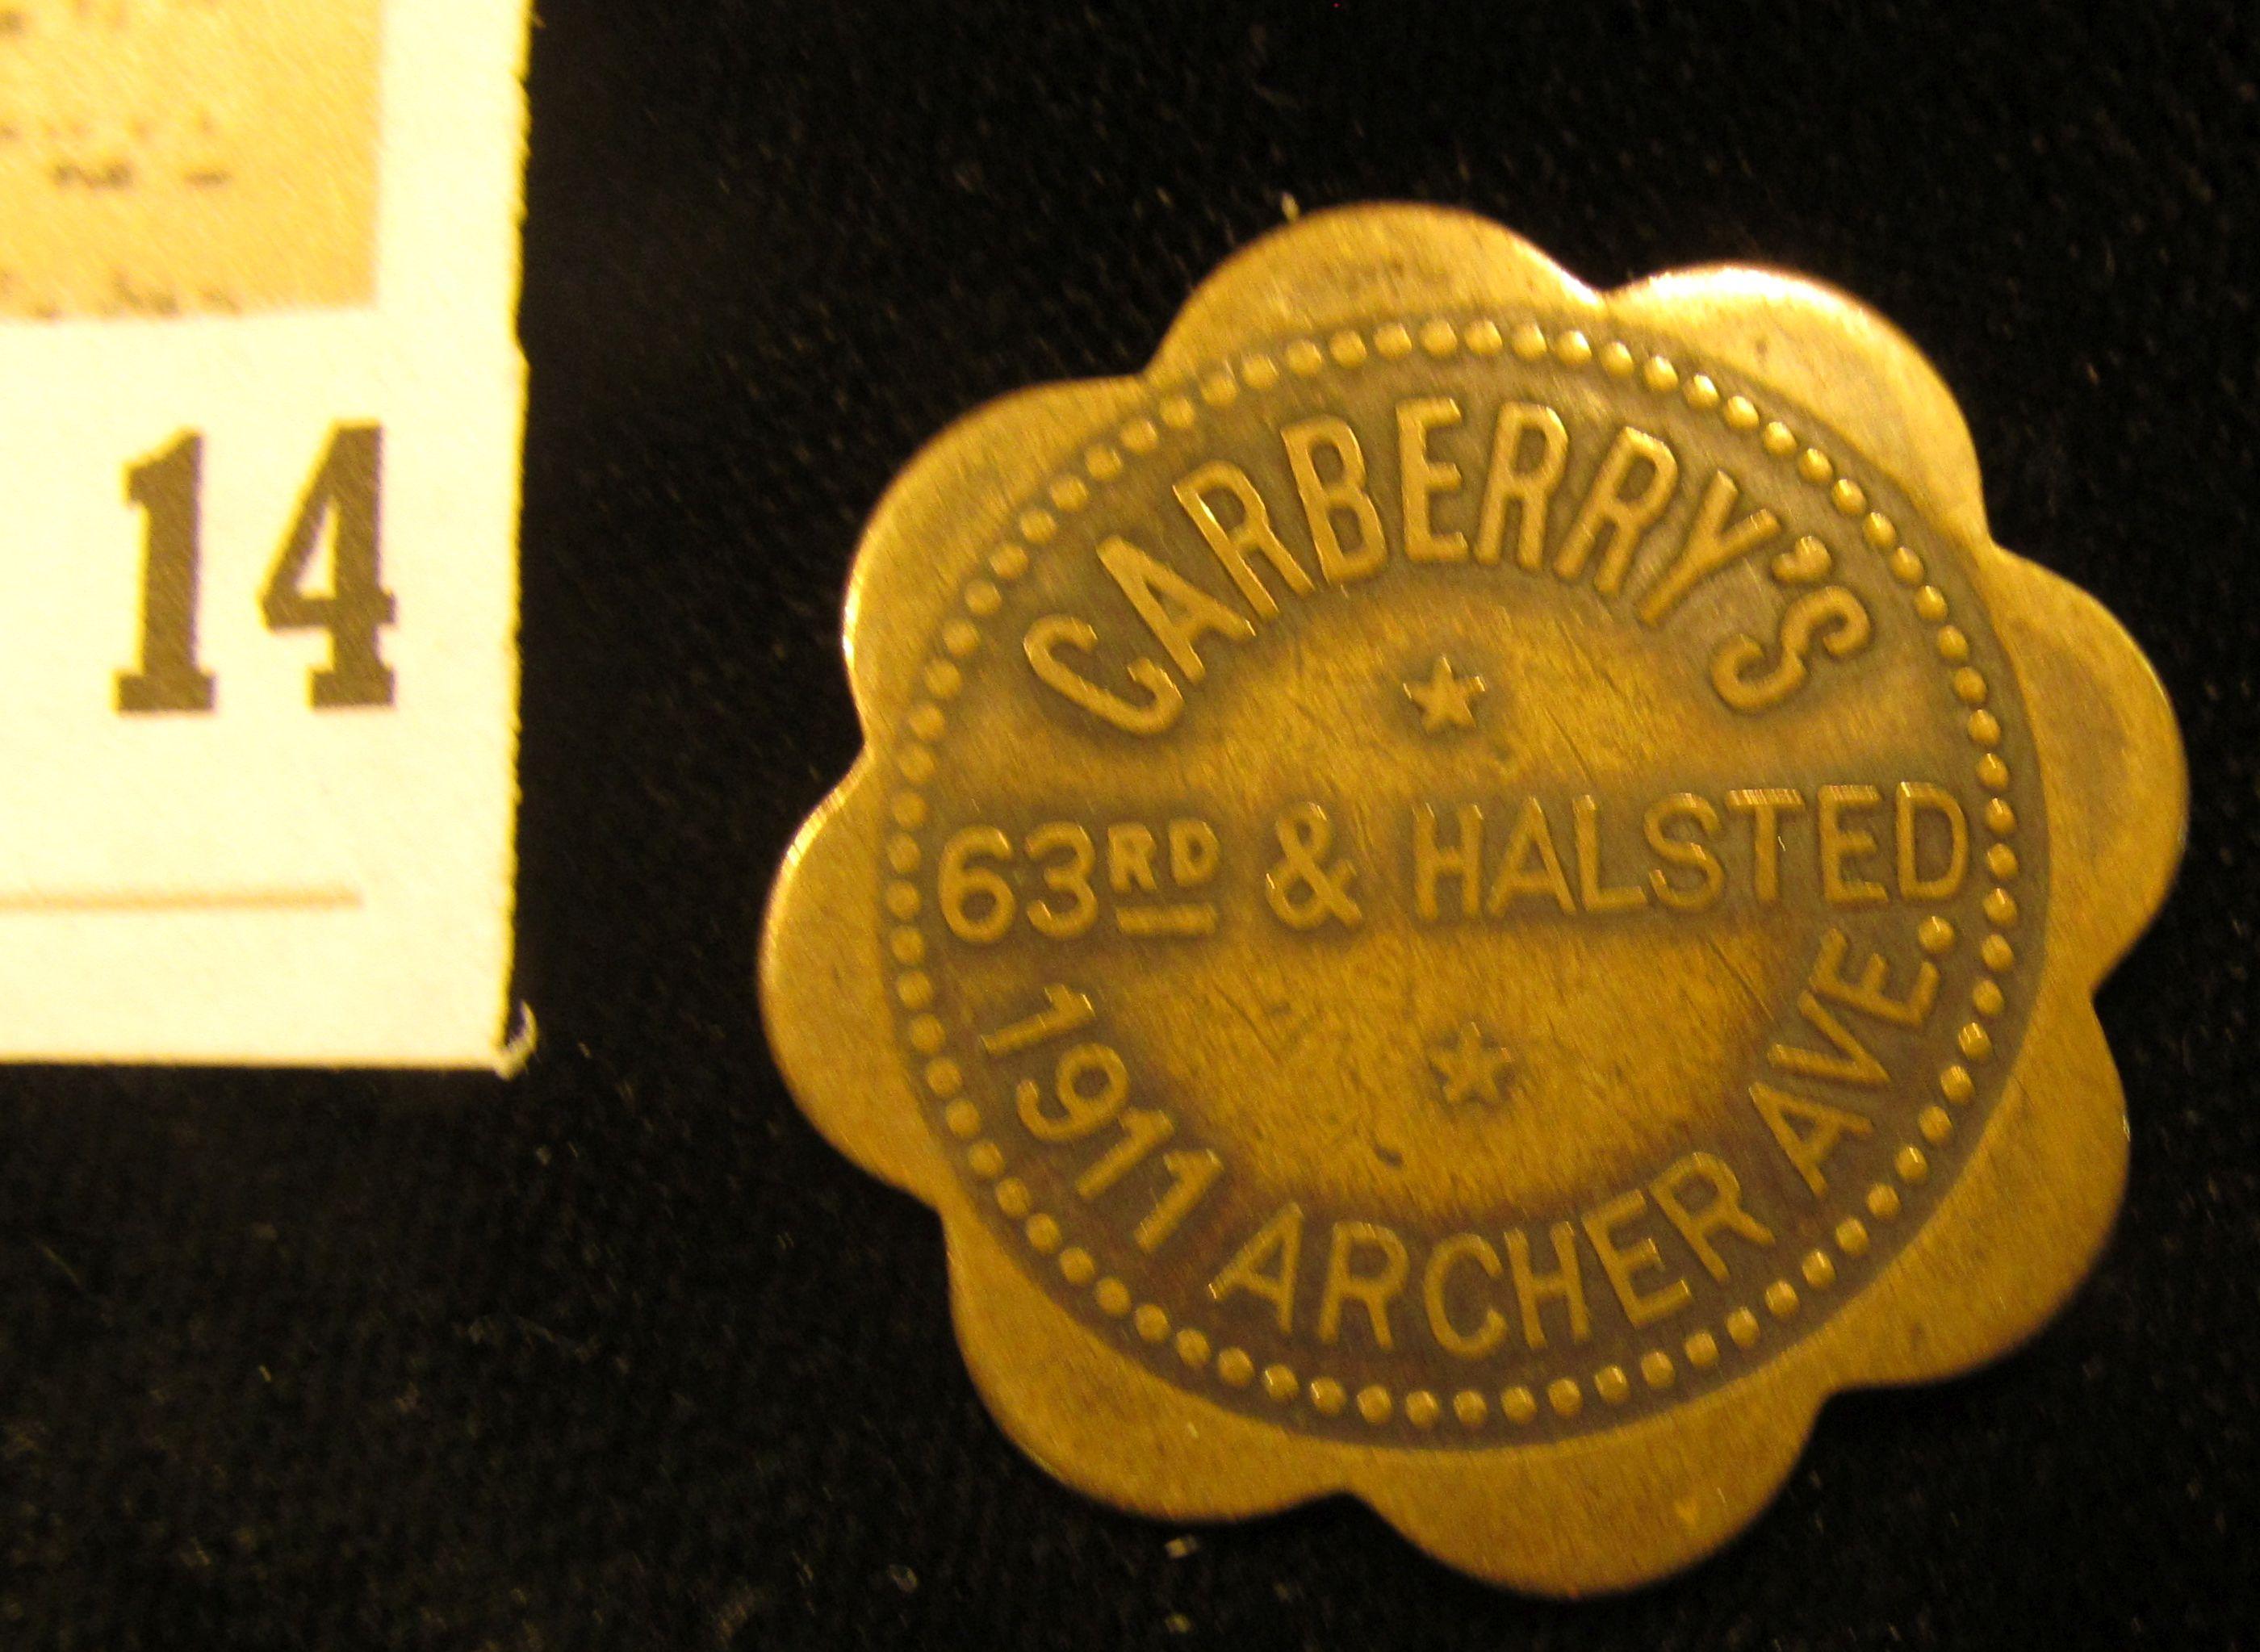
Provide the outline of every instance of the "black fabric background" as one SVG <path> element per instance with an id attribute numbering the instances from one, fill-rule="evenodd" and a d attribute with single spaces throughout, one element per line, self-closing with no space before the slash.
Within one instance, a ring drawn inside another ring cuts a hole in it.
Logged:
<path id="1" fill-rule="evenodd" d="M 549 1 L 535 36 L 524 334 L 533 373 L 526 465 L 521 980 L 546 1038 L 525 1077 L 0 1070 L 0 1645 L 11 1648 L 1066 1647 L 1700 1648 L 2247 1645 L 2260 1485 L 2260 1119 L 2253 1104 L 2259 584 L 2253 547 L 2260 45 L 2234 4 L 2054 8 L 1390 6 L 1026 8 Z M 1062 1491 L 1005 1443 L 969 1389 L 948 1326 L 936 1224 L 825 1148 L 782 1093 L 753 1014 L 751 950 L 768 877 L 791 831 L 857 747 L 837 645 L 841 589 L 862 516 L 923 438 L 981 400 L 1033 381 L 1134 369 L 1199 275 L 1281 217 L 1283 194 L 1306 208 L 1377 197 L 1438 200 L 1497 216 L 1599 284 L 1702 260 L 1770 261 L 1841 284 L 1906 328 L 1960 394 L 1984 461 L 1996 535 L 2098 593 L 2150 650 L 2182 713 L 2195 782 L 2191 847 L 2176 898 L 2100 1000 L 2129 1094 L 2134 1164 L 2123 1219 L 2094 1281 L 2032 1346 L 1967 1381 L 1832 1404 L 1792 1483 L 1748 1537 L 1680 1581 L 1577 1608 L 1518 1600 L 1441 1571 L 1347 1503 L 1198 1534 L 1197 1548 Z"/>

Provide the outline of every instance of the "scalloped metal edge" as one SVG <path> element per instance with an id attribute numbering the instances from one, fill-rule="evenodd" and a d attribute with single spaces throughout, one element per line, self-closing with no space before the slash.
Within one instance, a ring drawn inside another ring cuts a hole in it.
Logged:
<path id="1" fill-rule="evenodd" d="M 1990 540 L 1975 453 L 1951 393 L 1910 341 L 1856 301 L 1803 279 L 1740 268 L 1670 272 L 1602 295 L 1488 219 L 1427 207 L 1375 206 L 1317 214 L 1259 240 L 1219 268 L 1191 296 L 1144 375 L 1025 390 L 962 418 L 920 451 L 876 510 L 856 558 L 845 626 L 850 677 L 869 731 L 900 706 L 911 649 L 888 650 L 874 632 L 922 637 L 974 557 L 1056 461 L 1142 396 L 1244 341 L 1396 311 L 1534 308 L 1581 314 L 1673 339 L 1816 411 L 1904 489 L 1964 557 L 2020 680 L 2040 754 L 2054 845 L 2050 938 L 2041 995 L 2000 1101 L 1952 1193 L 1898 1257 L 1821 1328 L 1747 1376 L 1658 1417 L 1566 1442 L 1439 1453 L 1309 1440 L 1246 1419 L 1167 1384 L 1122 1358 L 1026 1283 L 976 1216 L 884 1041 L 862 1035 L 888 1020 L 875 932 L 860 957 L 796 916 L 868 912 L 864 875 L 881 834 L 869 753 L 811 819 L 785 859 L 763 926 L 759 990 L 778 1064 L 811 1119 L 857 1164 L 937 1208 L 945 1226 L 955 1323 L 973 1377 L 1005 1431 L 1058 1479 L 1107 1501 L 1159 1518 L 1209 1519 L 1255 1514 L 1339 1491 L 1358 1496 L 1423 1549 L 1477 1577 L 1532 1591 L 1570 1596 L 1649 1582 L 1712 1553 L 1758 1514 L 1793 1465 L 1827 1396 L 1848 1388 L 1933 1380 L 1996 1356 L 2035 1331 L 2086 1275 L 2107 1233 L 2126 1175 L 2124 1100 L 2089 995 L 2163 900 L 2186 833 L 2186 770 L 2163 690 L 2130 638 L 2092 598 Z M 2127 812 L 2113 799 L 2171 797 L 2171 808 Z M 1995 1275 L 1992 1290 L 1967 1290 L 1972 1270 Z"/>

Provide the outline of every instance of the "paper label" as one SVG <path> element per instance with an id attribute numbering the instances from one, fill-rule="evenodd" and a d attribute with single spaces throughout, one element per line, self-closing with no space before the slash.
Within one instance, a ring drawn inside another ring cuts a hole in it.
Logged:
<path id="1" fill-rule="evenodd" d="M 0 11 L 0 1056 L 18 1059 L 464 1066 L 505 1063 L 514 866 L 518 486 L 525 375 L 516 340 L 525 0 L 22 0 Z"/>

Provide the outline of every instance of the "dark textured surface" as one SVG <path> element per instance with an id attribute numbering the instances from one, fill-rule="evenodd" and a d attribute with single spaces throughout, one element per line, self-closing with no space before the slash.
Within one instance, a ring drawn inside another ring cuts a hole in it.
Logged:
<path id="1" fill-rule="evenodd" d="M 522 980 L 547 1038 L 525 1078 L 0 1071 L 0 1647 L 749 1648 L 898 1645 L 1744 1648 L 2250 1645 L 2246 1584 L 2260 1549 L 2260 1045 L 2250 970 L 2260 885 L 2260 580 L 2254 547 L 2260 43 L 2237 4 L 1914 10 L 1816 3 L 1783 18 L 1660 4 L 1619 12 L 1312 3 L 1255 23 L 1222 9 L 880 6 L 548 3 L 535 41 L 526 338 L 534 372 L 527 467 Z M 780 1091 L 752 1013 L 752 944 L 769 869 L 856 743 L 836 647 L 839 599 L 861 515 L 924 436 L 979 400 L 1033 380 L 1134 368 L 1199 274 L 1281 217 L 1283 194 L 1305 207 L 1385 196 L 1465 204 L 1503 219 L 1598 283 L 1690 261 L 1761 258 L 1838 282 L 1903 325 L 1963 398 L 1999 537 L 2097 592 L 2149 647 L 2181 711 L 2196 779 L 2191 850 L 2175 901 L 2101 998 L 2128 1087 L 2135 1146 L 2125 1217 L 2095 1280 L 2033 1346 L 1971 1380 L 1833 1404 L 1792 1483 L 1747 1538 L 1679 1582 L 1577 1609 L 1517 1601 L 1441 1572 L 1349 1505 L 1176 1537 L 1062 1491 L 1002 1441 L 971 1392 L 949 1334 L 935 1224 L 820 1144 Z"/>

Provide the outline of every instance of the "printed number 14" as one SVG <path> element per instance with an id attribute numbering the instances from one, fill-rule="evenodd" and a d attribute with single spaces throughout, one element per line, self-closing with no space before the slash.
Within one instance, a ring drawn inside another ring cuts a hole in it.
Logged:
<path id="1" fill-rule="evenodd" d="M 379 542 L 383 430 L 374 423 L 334 426 L 261 595 L 261 611 L 269 630 L 325 629 L 331 638 L 331 663 L 311 673 L 310 701 L 317 709 L 393 704 L 394 678 L 380 651 L 381 632 L 395 619 L 395 601 L 381 584 Z M 197 650 L 197 591 L 201 557 L 202 435 L 193 430 L 125 471 L 125 497 L 141 511 L 146 521 L 139 666 L 117 676 L 117 708 L 121 713 L 208 712 L 215 706 L 215 679 L 198 662 Z M 306 580 L 326 530 L 331 549 L 328 592 L 309 592 Z"/>

